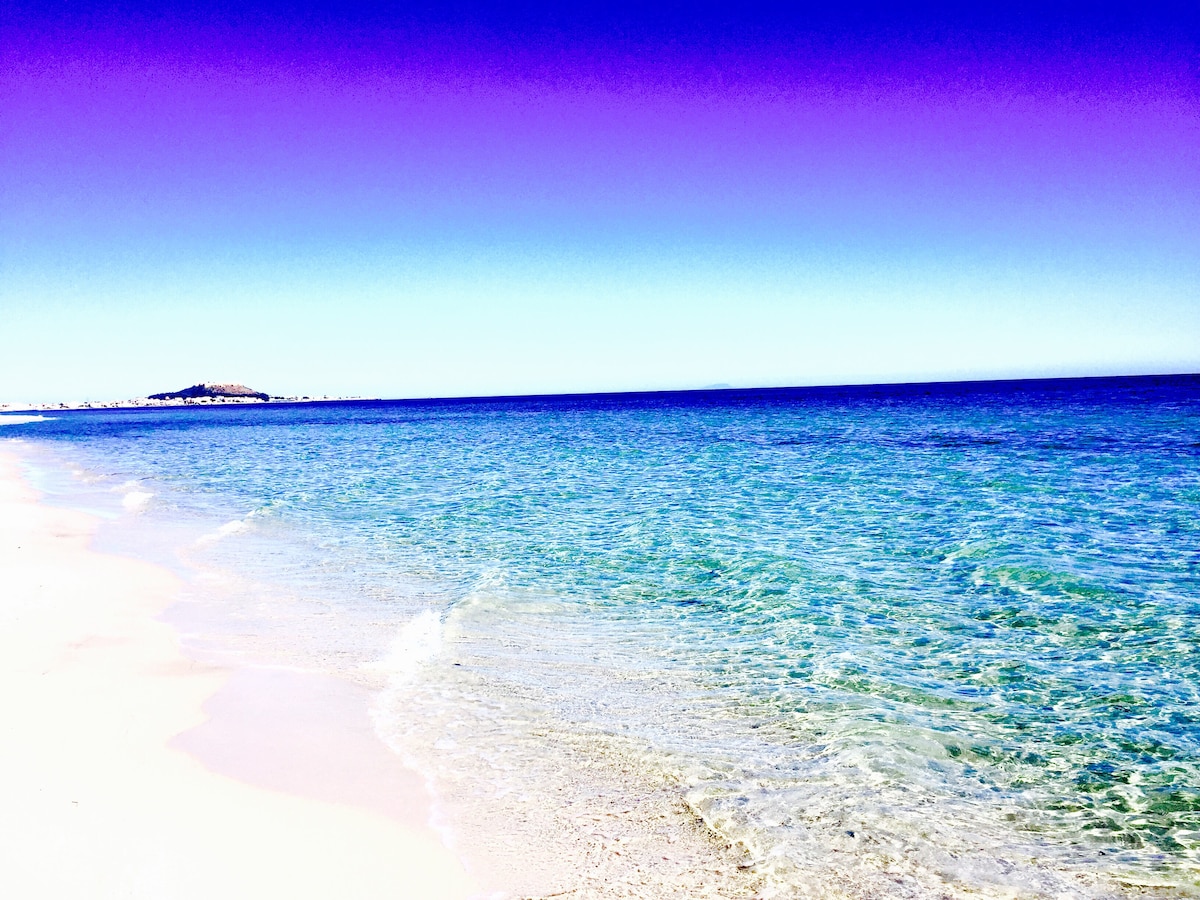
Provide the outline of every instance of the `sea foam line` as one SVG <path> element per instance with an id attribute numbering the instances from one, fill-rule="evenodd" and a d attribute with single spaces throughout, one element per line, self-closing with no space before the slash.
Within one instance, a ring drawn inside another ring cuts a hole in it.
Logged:
<path id="1" fill-rule="evenodd" d="M 196 539 L 195 543 L 200 546 L 214 543 L 234 534 L 240 533 L 249 529 L 249 524 L 244 520 L 233 520 L 222 525 L 213 532 L 207 533 Z"/>

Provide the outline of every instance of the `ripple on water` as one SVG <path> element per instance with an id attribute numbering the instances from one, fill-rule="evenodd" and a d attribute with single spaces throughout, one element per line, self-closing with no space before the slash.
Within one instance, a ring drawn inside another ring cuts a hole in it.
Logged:
<path id="1" fill-rule="evenodd" d="M 138 520 L 204 509 L 207 558 L 283 587 L 254 613 L 275 624 L 284 642 L 338 647 L 320 658 L 351 667 L 385 660 L 377 723 L 388 741 L 431 773 L 454 819 L 504 860 L 540 852 L 553 884 L 589 891 L 620 883 L 631 896 L 1100 896 L 1196 893 L 1200 877 L 1200 453 L 1200 390 L 1188 379 L 1156 387 L 1004 388 L 725 396 L 373 405 L 59 417 L 36 425 L 39 442 L 57 441 L 88 469 L 153 494 Z M 437 630 L 436 649 L 390 659 L 381 647 L 416 621 Z"/>

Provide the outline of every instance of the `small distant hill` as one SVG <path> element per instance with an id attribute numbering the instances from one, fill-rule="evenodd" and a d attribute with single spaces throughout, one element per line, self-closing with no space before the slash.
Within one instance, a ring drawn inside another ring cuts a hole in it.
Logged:
<path id="1" fill-rule="evenodd" d="M 265 401 L 271 399 L 268 394 L 259 392 L 240 384 L 227 384 L 201 383 L 173 392 L 167 392 L 149 395 L 148 399 L 154 400 L 239 398 L 254 399 Z"/>

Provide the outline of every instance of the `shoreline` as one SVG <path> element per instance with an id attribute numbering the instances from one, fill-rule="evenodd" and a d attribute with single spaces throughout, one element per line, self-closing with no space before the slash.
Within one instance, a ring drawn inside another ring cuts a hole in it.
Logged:
<path id="1" fill-rule="evenodd" d="M 521 757 L 519 765 L 541 790 L 513 792 L 492 764 L 502 756 L 511 765 L 510 748 L 474 728 L 495 725 L 488 715 L 461 708 L 447 720 L 423 698 L 396 695 L 395 656 L 413 619 L 388 620 L 379 645 L 311 644 L 312 632 L 303 626 L 313 610 L 299 611 L 298 631 L 280 630 L 274 611 L 260 616 L 253 608 L 296 603 L 287 589 L 277 598 L 271 583 L 209 559 L 208 552 L 230 524 L 223 513 L 198 528 L 177 532 L 161 520 L 149 527 L 141 521 L 145 501 L 160 489 L 134 481 L 107 484 L 93 500 L 84 472 L 65 459 L 15 442 L 9 450 L 33 467 L 34 485 L 46 477 L 47 507 L 92 511 L 103 524 L 95 545 L 118 560 L 142 561 L 177 580 L 176 595 L 156 613 L 196 667 L 210 667 L 224 676 L 199 705 L 205 721 L 167 740 L 169 748 L 189 754 L 215 773 L 271 791 L 366 809 L 442 839 L 476 884 L 472 897 L 622 896 L 732 898 L 749 896 L 741 851 L 714 834 L 655 768 L 641 772 L 621 747 L 596 745 L 593 737 L 560 733 L 537 757 Z M 464 747 L 474 759 L 469 776 L 445 769 L 426 723 L 462 739 L 463 712 L 472 722 Z M 351 769 L 337 764 L 349 756 L 354 762 Z M 424 890 L 413 897 L 441 896 Z"/>
<path id="2" fill-rule="evenodd" d="M 180 588 L 174 574 L 149 562 L 98 553 L 90 547 L 98 522 L 92 515 L 46 505 L 20 474 L 17 454 L 0 450 L 0 568 L 5 588 L 0 614 L 1 699 L 7 724 L 0 742 L 0 774 L 6 799 L 3 817 L 8 839 L 0 850 L 0 885 L 15 896 L 170 897 L 472 897 L 481 890 L 428 823 L 430 802 L 421 781 L 373 735 L 364 690 L 331 676 L 265 667 L 202 664 L 184 654 L 178 633 L 161 618 Z"/>
<path id="3" fill-rule="evenodd" d="M 822 737 L 797 715 L 775 731 L 776 708 L 739 703 L 732 717 L 693 715 L 687 702 L 711 685 L 648 657 L 618 652 L 626 633 L 583 628 L 594 612 L 503 591 L 488 571 L 444 594 L 433 580 L 399 584 L 412 560 L 393 553 L 378 572 L 367 555 L 320 538 L 323 523 L 341 540 L 340 493 L 330 496 L 331 519 L 280 516 L 276 529 L 259 512 L 302 495 L 297 490 L 256 492 L 263 472 L 223 480 L 222 501 L 196 500 L 217 442 L 205 429 L 174 449 L 194 452 L 184 484 L 171 488 L 155 455 L 120 457 L 127 445 L 90 453 L 51 452 L 53 441 L 14 439 L 29 484 L 43 488 L 42 510 L 94 511 L 102 525 L 89 545 L 162 576 L 177 576 L 143 618 L 166 625 L 194 675 L 212 681 L 190 707 L 193 718 L 158 746 L 189 755 L 213 774 L 318 808 L 352 808 L 430 837 L 436 831 L 488 897 L 600 896 L 709 898 L 874 896 L 900 886 L 911 897 L 1062 897 L 1193 896 L 1185 860 L 1177 870 L 1161 854 L 1145 863 L 1078 840 L 1033 804 L 1019 808 L 1002 781 L 980 782 L 944 803 L 908 764 L 927 766 L 950 785 L 963 784 L 921 723 L 910 720 L 877 731 L 869 707 L 838 711 L 815 722 L 836 735 L 830 766 L 801 750 L 791 771 L 756 753 Z M 292 452 L 294 487 L 319 492 L 348 480 L 330 478 L 320 455 Z M 655 742 L 655 734 L 621 726 L 639 722 L 683 723 L 670 736 L 696 734 L 697 742 Z M 955 738 L 997 735 L 964 716 Z M 732 720 L 731 743 L 702 745 Z M 252 500 L 230 502 L 230 488 L 249 485 Z M 259 438 L 239 432 L 235 447 L 254 448 Z M 322 446 L 306 436 L 292 451 Z M 898 760 L 892 770 L 873 768 L 876 760 Z M 373 574 L 393 588 L 379 593 Z"/>

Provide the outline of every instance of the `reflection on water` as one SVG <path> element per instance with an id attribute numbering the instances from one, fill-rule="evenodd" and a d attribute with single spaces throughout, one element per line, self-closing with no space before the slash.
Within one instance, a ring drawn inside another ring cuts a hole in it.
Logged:
<path id="1" fill-rule="evenodd" d="M 449 816 L 500 856 L 551 847 L 586 891 L 621 882 L 633 897 L 679 891 L 703 857 L 725 874 L 700 880 L 715 895 L 1092 896 L 1149 891 L 1172 897 L 1197 890 L 1200 868 L 1200 381 L 1143 379 L 1124 382 L 527 400 L 74 413 L 12 429 L 118 485 L 137 478 L 139 528 L 167 527 L 163 543 L 189 542 L 188 558 L 237 581 L 222 601 L 253 641 L 305 648 L 306 658 L 377 681 L 380 734 L 436 780 Z"/>

